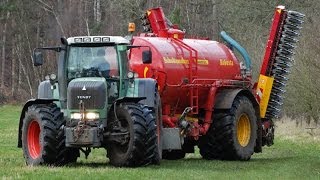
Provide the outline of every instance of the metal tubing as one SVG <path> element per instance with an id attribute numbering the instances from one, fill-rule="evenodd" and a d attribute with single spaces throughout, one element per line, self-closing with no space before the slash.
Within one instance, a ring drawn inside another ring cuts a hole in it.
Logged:
<path id="1" fill-rule="evenodd" d="M 251 60 L 247 51 L 236 41 L 228 35 L 227 34 L 225 31 L 222 31 L 220 34 L 223 39 L 232 47 L 233 47 L 241 54 L 244 59 L 247 71 L 248 70 L 252 69 L 251 68 Z"/>
<path id="2" fill-rule="evenodd" d="M 164 124 L 168 127 L 172 128 L 176 127 L 175 123 L 173 123 L 177 121 L 177 118 L 175 117 L 171 117 L 167 115 L 163 115 L 162 117 L 163 123 Z"/>
<path id="3" fill-rule="evenodd" d="M 203 125 L 202 126 L 201 125 L 199 130 L 201 135 L 205 135 L 209 129 L 210 126 L 212 122 L 212 117 L 213 107 L 215 102 L 215 98 L 217 89 L 217 87 L 211 87 L 209 92 L 206 105 L 206 109 L 204 121 Z"/>

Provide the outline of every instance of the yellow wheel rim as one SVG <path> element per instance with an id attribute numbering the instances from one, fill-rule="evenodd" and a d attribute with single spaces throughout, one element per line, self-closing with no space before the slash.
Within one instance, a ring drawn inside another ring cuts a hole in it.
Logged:
<path id="1" fill-rule="evenodd" d="M 237 137 L 239 144 L 243 147 L 247 146 L 249 142 L 251 134 L 251 127 L 249 118 L 247 114 L 241 114 L 237 122 Z"/>

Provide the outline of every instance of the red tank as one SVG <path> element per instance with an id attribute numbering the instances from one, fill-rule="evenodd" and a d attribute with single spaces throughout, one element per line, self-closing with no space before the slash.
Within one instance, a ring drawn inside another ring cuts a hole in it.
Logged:
<path id="1" fill-rule="evenodd" d="M 181 85 L 196 83 L 204 84 L 199 89 L 199 108 L 203 108 L 207 98 L 208 90 L 205 86 L 206 84 L 218 79 L 235 80 L 241 78 L 240 65 L 238 61 L 231 50 L 223 44 L 215 41 L 194 39 L 187 39 L 179 40 L 171 38 L 151 37 L 134 37 L 133 41 L 133 45 L 144 46 L 150 47 L 152 52 L 152 65 L 142 64 L 141 58 L 142 50 L 147 50 L 144 48 L 133 48 L 129 56 L 131 69 L 139 74 L 139 77 L 150 77 L 156 79 L 158 83 L 161 96 L 162 104 L 168 104 L 172 107 L 177 107 L 177 113 L 181 113 L 185 107 L 190 106 L 188 89 Z M 193 64 L 194 68 L 193 73 L 196 77 L 192 78 L 190 76 L 190 69 L 189 65 L 192 57 L 190 59 L 190 48 L 197 52 L 197 65 Z M 189 82 L 191 81 L 191 79 L 206 79 L 210 81 Z"/>
<path id="2" fill-rule="evenodd" d="M 185 38 L 185 32 L 178 29 L 178 25 L 174 25 L 165 17 L 161 8 L 150 9 L 141 17 L 144 33 L 132 38 L 132 44 L 136 48 L 132 48 L 129 54 L 129 65 L 132 71 L 137 72 L 140 78 L 152 78 L 157 80 L 161 99 L 162 111 L 159 105 L 154 106 L 155 112 L 162 112 L 162 117 L 156 113 L 158 135 L 163 131 L 165 145 L 170 144 L 167 152 L 173 156 L 166 158 L 180 157 L 181 149 L 183 153 L 188 152 L 193 152 L 193 145 L 199 145 L 201 156 L 215 159 L 221 155 L 222 159 L 231 157 L 237 159 L 248 160 L 253 152 L 261 152 L 262 145 L 273 145 L 273 126 L 272 119 L 280 112 L 283 89 L 287 80 L 286 75 L 290 66 L 293 45 L 289 44 L 298 41 L 294 38 L 300 33 L 294 31 L 300 29 L 304 15 L 290 10 L 288 16 L 283 6 L 279 6 L 276 10 L 263 64 L 258 82 L 253 85 L 251 73 L 251 60 L 245 49 L 238 43 L 224 32 L 221 32 L 221 36 L 228 46 L 215 41 Z M 150 50 L 152 54 L 152 64 L 142 64 L 142 55 L 144 50 Z M 242 57 L 244 64 L 240 63 L 233 53 L 232 49 L 237 50 Z M 170 146 L 175 143 L 180 144 L 180 137 L 183 136 L 186 143 L 181 147 Z M 200 137 L 208 137 L 197 143 Z M 159 143 L 162 136 L 158 136 Z M 161 120 L 164 128 L 161 129 Z M 226 156 L 225 152 L 232 153 Z M 211 135 L 206 136 L 207 132 Z"/>
<path id="3" fill-rule="evenodd" d="M 134 72 L 138 73 L 140 78 L 153 78 L 157 80 L 162 104 L 162 118 L 164 127 L 176 127 L 182 124 L 180 121 L 187 115 L 193 127 L 187 134 L 197 140 L 200 135 L 205 135 L 209 128 L 212 121 L 212 113 L 215 103 L 216 95 L 223 89 L 237 88 L 242 89 L 251 87 L 251 77 L 246 75 L 241 71 L 240 64 L 231 50 L 223 44 L 215 41 L 196 39 L 189 39 L 185 38 L 185 32 L 178 29 L 178 25 L 174 25 L 165 17 L 161 8 L 155 8 L 147 11 L 142 18 L 144 33 L 132 38 L 132 45 L 137 46 L 144 46 L 139 48 L 132 48 L 129 54 L 129 66 Z M 142 51 L 149 49 L 152 51 L 152 64 L 142 64 Z"/>

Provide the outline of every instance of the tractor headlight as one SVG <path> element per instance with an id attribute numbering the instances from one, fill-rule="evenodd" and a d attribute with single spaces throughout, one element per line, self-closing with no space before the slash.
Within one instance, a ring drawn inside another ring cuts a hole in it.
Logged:
<path id="1" fill-rule="evenodd" d="M 95 119 L 99 119 L 99 113 L 91 112 L 89 112 L 85 114 L 86 119 L 92 120 Z"/>
<path id="2" fill-rule="evenodd" d="M 71 113 L 71 119 L 82 119 L 83 114 L 81 113 Z"/>
<path id="3" fill-rule="evenodd" d="M 54 81 L 54 79 L 55 81 L 57 77 L 56 74 L 50 74 L 50 80 Z"/>
<path id="4" fill-rule="evenodd" d="M 130 79 L 134 77 L 134 73 L 130 71 L 129 73 L 128 71 L 127 77 Z"/>
<path id="5" fill-rule="evenodd" d="M 89 112 L 85 113 L 71 113 L 71 119 L 83 119 L 83 118 L 87 120 L 92 120 L 99 119 L 99 113 L 93 112 Z"/>
<path id="6" fill-rule="evenodd" d="M 139 77 L 138 73 L 129 71 L 127 75 L 128 78 L 130 79 L 134 78 L 138 78 Z"/>

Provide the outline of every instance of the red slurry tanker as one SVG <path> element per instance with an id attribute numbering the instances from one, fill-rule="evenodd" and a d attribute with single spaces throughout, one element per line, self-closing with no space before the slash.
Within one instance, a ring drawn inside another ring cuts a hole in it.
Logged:
<path id="1" fill-rule="evenodd" d="M 303 15 L 297 12 L 287 10 L 282 6 L 278 6 L 275 12 L 258 83 L 253 83 L 251 73 L 251 61 L 245 49 L 223 31 L 221 35 L 226 44 L 210 40 L 188 39 L 184 37 L 185 32 L 180 30 L 165 17 L 161 7 L 148 10 L 142 18 L 144 33 L 132 38 L 132 46 L 146 46 L 152 50 L 152 64 L 141 64 L 141 51 L 148 48 L 132 49 L 129 55 L 131 69 L 141 77 L 156 79 L 158 84 L 158 92 L 161 98 L 161 106 L 160 124 L 164 127 L 159 129 L 163 152 L 163 158 L 170 159 L 176 159 L 183 158 L 186 153 L 194 152 L 194 146 L 199 146 L 202 157 L 206 159 L 215 159 L 248 160 L 254 152 L 262 152 L 262 145 L 272 145 L 274 134 L 273 118 L 278 116 L 282 105 L 284 90 L 291 65 L 293 52 L 301 27 Z M 245 62 L 240 62 L 234 54 L 233 50 L 237 50 L 242 56 Z"/>

